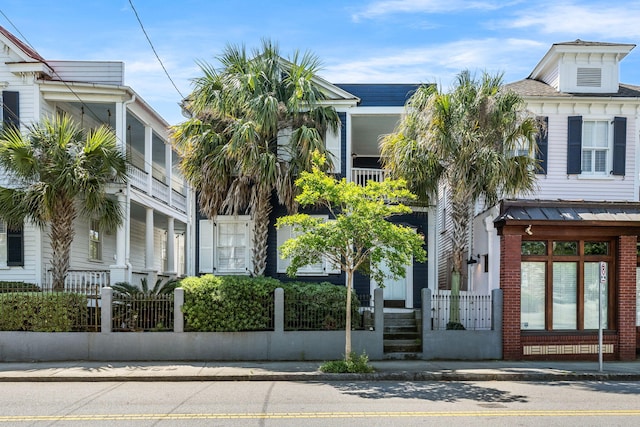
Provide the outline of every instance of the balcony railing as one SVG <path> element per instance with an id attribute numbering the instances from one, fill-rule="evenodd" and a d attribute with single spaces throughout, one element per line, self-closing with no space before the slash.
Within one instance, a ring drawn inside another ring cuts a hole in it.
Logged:
<path id="1" fill-rule="evenodd" d="M 186 213 L 187 209 L 187 203 L 185 195 L 171 188 L 166 184 L 154 177 L 151 182 L 151 189 L 149 189 L 149 174 L 145 171 L 130 164 L 129 164 L 127 168 L 129 180 L 131 186 L 153 197 L 154 198 L 179 210 Z M 171 196 L 171 203 L 170 200 L 170 194 Z"/>
<path id="2" fill-rule="evenodd" d="M 110 283 L 110 273 L 106 270 L 68 270 L 67 275 L 65 279 L 64 290 L 68 292 L 72 292 L 90 294 L 94 294 L 96 290 L 109 285 Z M 53 275 L 51 270 L 47 270 L 44 287 L 45 290 L 51 290 L 53 286 Z"/>
<path id="3" fill-rule="evenodd" d="M 146 192 L 148 185 L 148 173 L 132 165 L 128 165 L 127 170 L 130 182 L 132 186 L 142 191 Z"/>
<path id="4" fill-rule="evenodd" d="M 352 181 L 361 186 L 365 186 L 368 181 L 382 182 L 383 180 L 389 176 L 389 171 L 381 169 L 365 168 L 352 168 L 352 175 L 351 177 Z"/>

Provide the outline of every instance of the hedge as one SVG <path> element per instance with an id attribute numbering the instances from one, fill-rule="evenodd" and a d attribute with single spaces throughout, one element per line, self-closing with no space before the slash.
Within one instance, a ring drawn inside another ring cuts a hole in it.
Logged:
<path id="1" fill-rule="evenodd" d="M 72 331 L 76 327 L 86 324 L 87 314 L 88 309 L 86 296 L 72 293 L 14 292 L 16 293 L 0 293 L 0 330 L 9 331 L 61 332 Z"/>

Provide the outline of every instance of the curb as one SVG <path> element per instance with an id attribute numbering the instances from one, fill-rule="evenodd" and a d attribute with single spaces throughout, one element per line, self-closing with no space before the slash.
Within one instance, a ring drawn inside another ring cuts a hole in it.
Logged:
<path id="1" fill-rule="evenodd" d="M 324 382 L 364 381 L 368 382 L 383 381 L 441 381 L 446 382 L 469 381 L 613 381 L 640 381 L 640 374 L 626 373 L 581 373 L 577 372 L 567 373 L 481 373 L 429 372 L 382 372 L 366 374 L 327 374 L 319 372 L 304 373 L 245 374 L 225 375 L 153 375 L 149 376 L 131 375 L 88 376 L 84 375 L 20 376 L 0 376 L 0 382 L 168 382 L 213 381 L 257 381 Z"/>

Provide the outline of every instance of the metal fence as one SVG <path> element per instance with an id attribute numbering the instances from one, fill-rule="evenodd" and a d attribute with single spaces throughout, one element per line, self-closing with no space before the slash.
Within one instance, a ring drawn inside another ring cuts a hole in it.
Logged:
<path id="1" fill-rule="evenodd" d="M 92 288 L 85 287 L 83 292 L 54 291 L 47 289 L 41 289 L 36 285 L 21 285 L 0 287 L 0 330 L 9 331 L 62 332 L 74 332 L 101 331 L 101 309 L 99 285 Z"/>
<path id="2" fill-rule="evenodd" d="M 112 303 L 112 331 L 116 332 L 129 331 L 172 331 L 174 322 L 174 294 L 146 294 L 142 293 L 132 294 L 125 294 L 114 292 Z"/>
<path id="3" fill-rule="evenodd" d="M 451 320 L 451 309 L 457 306 L 459 311 L 459 320 L 466 330 L 491 330 L 492 324 L 491 320 L 492 306 L 491 295 L 478 295 L 462 292 L 457 296 L 452 295 L 448 292 L 444 293 L 440 292 L 431 296 L 432 324 L 434 330 L 442 330 L 446 329 Z"/>
<path id="4" fill-rule="evenodd" d="M 324 297 L 315 299 L 307 297 L 297 298 L 288 297 L 285 292 L 284 313 L 284 330 L 343 330 L 346 326 L 346 310 L 345 301 L 342 297 L 331 300 Z M 352 306 L 352 329 L 359 330 L 365 329 L 372 330 L 374 325 L 373 316 L 373 308 L 369 301 L 370 295 L 355 297 Z"/>

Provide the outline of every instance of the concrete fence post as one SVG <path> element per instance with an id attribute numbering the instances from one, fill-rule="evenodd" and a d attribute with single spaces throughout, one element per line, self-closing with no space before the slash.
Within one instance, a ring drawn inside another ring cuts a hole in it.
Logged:
<path id="1" fill-rule="evenodd" d="M 276 288 L 274 291 L 274 331 L 280 333 L 284 332 L 284 290 L 281 288 Z"/>
<path id="2" fill-rule="evenodd" d="M 493 289 L 492 292 L 491 322 L 491 326 L 492 330 L 497 331 L 502 331 L 503 319 L 503 309 L 502 311 L 503 303 L 503 293 L 502 289 Z"/>
<path id="3" fill-rule="evenodd" d="M 432 330 L 432 325 L 431 302 L 431 290 L 428 288 L 421 289 L 421 293 L 422 309 L 421 307 L 422 315 L 422 321 L 423 343 L 424 341 L 424 332 Z"/>
<path id="4" fill-rule="evenodd" d="M 113 289 L 109 286 L 101 288 L 101 333 L 112 333 L 112 311 Z"/>
<path id="5" fill-rule="evenodd" d="M 374 291 L 374 324 L 375 344 L 371 347 L 378 350 L 376 351 L 371 350 L 369 356 L 375 359 L 382 359 L 384 356 L 384 303 L 383 288 L 376 288 Z"/>
<path id="6" fill-rule="evenodd" d="M 184 302 L 184 289 L 179 287 L 174 289 L 174 332 L 179 333 L 184 332 L 184 315 L 182 309 Z"/>

